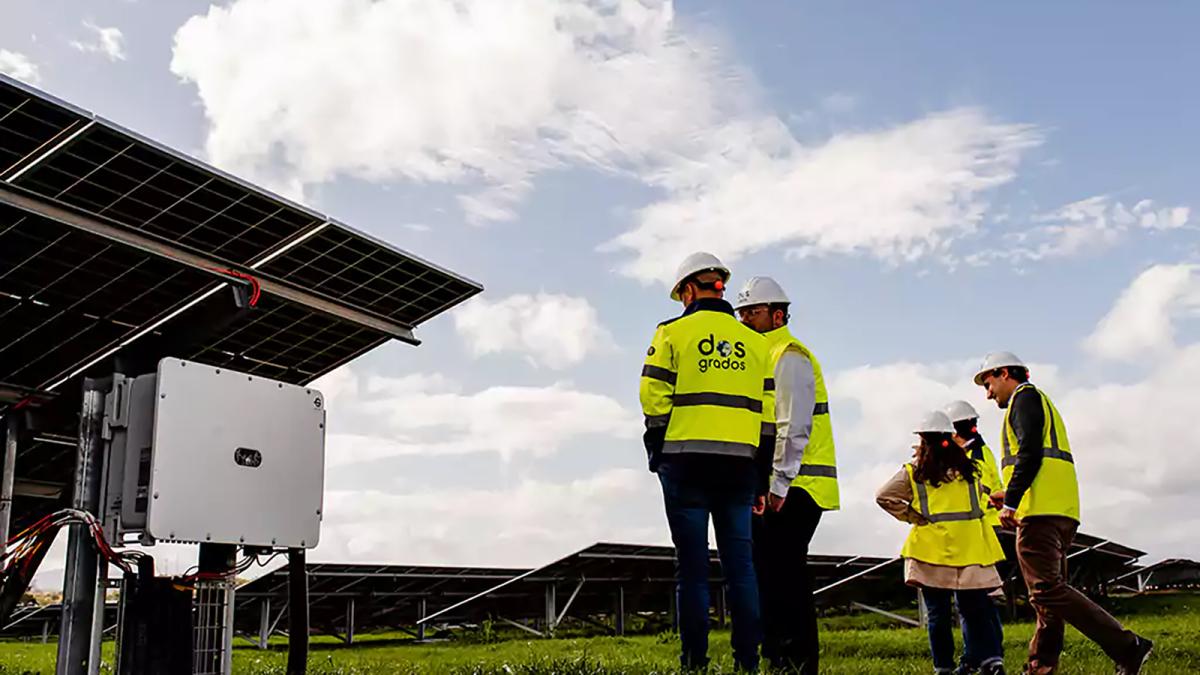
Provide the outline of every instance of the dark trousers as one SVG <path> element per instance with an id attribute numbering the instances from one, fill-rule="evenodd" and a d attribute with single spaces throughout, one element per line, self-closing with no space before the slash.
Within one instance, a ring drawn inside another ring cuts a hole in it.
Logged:
<path id="1" fill-rule="evenodd" d="M 707 664 L 710 598 L 709 593 L 710 566 L 708 540 L 708 523 L 711 516 L 732 620 L 731 641 L 735 663 L 746 671 L 755 671 L 759 663 L 758 648 L 761 641 L 761 619 L 751 540 L 751 513 L 754 497 L 753 473 L 748 473 L 749 480 L 733 480 L 720 476 L 705 477 L 690 476 L 668 461 L 659 468 L 658 473 L 663 492 L 667 518 L 676 552 L 677 606 L 682 653 L 681 664 L 684 669 L 704 668 Z"/>
<path id="2" fill-rule="evenodd" d="M 823 512 L 806 490 L 794 487 L 789 490 L 782 509 L 778 512 L 767 510 L 763 517 L 755 519 L 755 554 L 760 583 L 760 603 L 763 607 L 764 629 L 763 656 L 777 668 L 786 672 L 817 673 L 819 664 L 818 630 L 811 577 L 807 564 L 809 546 Z"/>
<path id="3" fill-rule="evenodd" d="M 1094 642 L 1113 660 L 1125 659 L 1136 646 L 1135 636 L 1102 608 L 1068 584 L 1067 558 L 1078 524 L 1070 518 L 1054 516 L 1024 517 L 1017 531 L 1017 550 L 1018 560 L 1029 591 L 1030 600 L 1037 613 L 1037 623 L 1034 636 L 1029 646 L 1029 662 L 1036 672 L 1052 672 L 1057 666 L 1063 647 L 1065 623 L 1069 623 Z"/>
<path id="4" fill-rule="evenodd" d="M 1003 640 L 1003 627 L 1000 609 L 989 595 L 985 596 L 986 606 L 981 606 L 979 611 L 982 616 L 976 621 L 969 621 L 967 613 L 962 610 L 963 599 L 960 595 L 956 597 L 959 607 L 960 622 L 963 635 L 964 648 L 961 663 L 966 666 L 975 669 L 995 659 L 1002 658 Z M 979 631 L 986 631 L 983 635 L 978 634 Z"/>
<path id="5" fill-rule="evenodd" d="M 923 588 L 922 592 L 928 613 L 928 634 L 935 672 L 951 672 L 955 667 L 955 647 L 953 633 L 954 620 L 951 601 L 957 601 L 959 613 L 964 625 L 964 653 L 970 652 L 977 660 L 974 666 L 989 663 L 1002 658 L 1002 636 L 994 630 L 993 621 L 996 616 L 996 607 L 988 596 L 989 591 L 985 589 L 957 590 Z"/>

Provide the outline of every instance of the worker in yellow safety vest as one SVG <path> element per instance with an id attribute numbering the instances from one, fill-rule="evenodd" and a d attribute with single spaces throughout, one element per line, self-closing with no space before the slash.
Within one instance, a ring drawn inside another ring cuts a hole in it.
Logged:
<path id="1" fill-rule="evenodd" d="M 767 338 L 775 388 L 776 433 L 767 510 L 755 523 L 755 551 L 764 621 L 763 655 L 776 669 L 806 674 L 819 672 L 819 639 L 811 578 L 807 564 L 810 543 L 823 513 L 840 508 L 834 438 L 830 418 L 828 393 L 821 366 L 811 350 L 788 329 L 790 301 L 781 286 L 772 277 L 750 277 L 737 297 L 735 308 L 742 322 Z"/>
<path id="2" fill-rule="evenodd" d="M 751 672 L 757 669 L 762 630 L 759 601 L 751 541 L 751 513 L 764 507 L 770 454 L 774 447 L 773 385 L 766 339 L 737 321 L 732 306 L 722 298 L 731 272 L 711 253 L 695 253 L 684 260 L 677 271 L 670 296 L 684 306 L 682 315 L 660 323 L 649 346 L 641 375 L 640 396 L 646 424 L 644 439 L 651 470 L 657 473 L 662 488 L 668 524 L 675 548 L 681 663 L 685 670 L 704 668 L 707 663 L 710 567 L 707 535 L 710 517 L 715 532 L 732 618 L 732 647 L 736 666 Z"/>
<path id="3" fill-rule="evenodd" d="M 1030 383 L 1028 367 L 1012 352 L 988 353 L 973 380 L 1005 411 L 1001 434 L 1002 453 L 1001 472 L 1007 488 L 992 495 L 993 502 L 1002 506 L 999 519 L 1005 527 L 1017 529 L 1017 558 L 1038 618 L 1034 636 L 1030 644 L 1026 672 L 1041 674 L 1056 672 L 1063 646 L 1065 622 L 1098 644 L 1115 663 L 1118 675 L 1138 674 L 1152 651 L 1152 642 L 1125 629 L 1118 621 L 1084 595 L 1068 585 L 1068 554 L 1080 520 L 1079 490 L 1075 468 L 1075 457 L 1062 416 L 1047 395 Z"/>
<path id="4" fill-rule="evenodd" d="M 927 626 L 935 673 L 979 673 L 995 675 L 1004 673 L 1002 638 L 991 626 L 994 607 L 988 594 L 1002 584 L 994 565 L 1005 557 L 994 529 L 984 521 L 989 487 L 982 482 L 982 469 L 955 440 L 954 425 L 942 410 L 927 413 L 913 431 L 919 438 L 915 457 L 877 492 L 876 501 L 887 513 L 913 525 L 903 547 L 906 583 L 919 587 L 928 612 Z M 964 632 L 965 650 L 973 653 L 979 664 L 956 667 L 951 600 L 955 601 L 966 628 Z"/>

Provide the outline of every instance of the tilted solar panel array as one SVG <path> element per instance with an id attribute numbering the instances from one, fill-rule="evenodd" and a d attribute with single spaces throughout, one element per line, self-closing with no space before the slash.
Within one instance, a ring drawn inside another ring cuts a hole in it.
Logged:
<path id="1" fill-rule="evenodd" d="M 409 329 L 479 292 L 481 286 L 329 220 L 326 216 L 282 199 L 6 77 L 0 75 L 0 182 L 92 216 L 258 275 L 273 278 Z M 200 301 L 190 313 L 229 299 L 219 294 L 199 301 L 215 285 L 204 273 L 126 248 L 7 205 L 0 209 L 0 382 L 40 388 L 135 335 L 182 306 Z M 256 310 L 242 315 L 194 353 L 183 356 L 295 382 L 306 382 L 390 339 L 385 334 L 264 294 Z"/>

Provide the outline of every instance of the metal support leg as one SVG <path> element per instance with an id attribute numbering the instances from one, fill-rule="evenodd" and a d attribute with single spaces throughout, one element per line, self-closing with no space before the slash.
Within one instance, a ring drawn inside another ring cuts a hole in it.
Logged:
<path id="1" fill-rule="evenodd" d="M 418 602 L 418 613 L 417 636 L 418 641 L 424 641 L 426 637 L 426 625 L 423 621 L 427 614 L 427 598 L 421 598 Z"/>
<path id="2" fill-rule="evenodd" d="M 48 644 L 49 639 L 51 622 L 48 618 L 42 621 L 42 645 Z"/>
<path id="3" fill-rule="evenodd" d="M 288 561 L 289 579 L 289 608 L 288 654 L 286 675 L 304 675 L 307 671 L 307 663 L 309 636 L 309 615 L 308 584 L 306 568 L 306 552 L 303 548 L 289 549 Z"/>
<path id="4" fill-rule="evenodd" d="M 614 612 L 615 616 L 615 629 L 616 635 L 621 636 L 625 635 L 625 595 L 623 586 L 618 586 L 615 598 L 615 608 Z"/>
<path id="5" fill-rule="evenodd" d="M 93 609 L 97 578 L 97 552 L 90 541 L 91 535 L 86 525 L 73 523 L 69 529 L 66 568 L 64 582 L 62 621 L 57 656 L 56 675 L 86 675 L 91 649 Z M 102 430 L 107 386 L 105 382 L 89 378 L 85 380 L 79 428 L 72 506 L 94 514 L 98 511 L 102 470 Z"/>
<path id="6" fill-rule="evenodd" d="M 10 530 L 15 472 L 15 464 L 18 452 L 18 439 L 20 432 L 22 414 L 18 411 L 10 409 L 7 415 L 5 450 L 2 474 L 0 478 L 0 559 L 5 555 Z"/>
<path id="7" fill-rule="evenodd" d="M 271 609 L 270 604 L 270 598 L 263 598 L 260 602 L 260 619 L 258 635 L 258 647 L 263 650 L 267 649 L 271 628 L 270 613 Z"/>
<path id="8" fill-rule="evenodd" d="M 555 585 L 551 583 L 546 586 L 545 593 L 545 625 L 547 633 L 553 629 L 557 617 L 556 604 L 556 589 Z"/>
<path id="9" fill-rule="evenodd" d="M 355 599 L 350 597 L 347 601 L 345 635 L 345 641 L 347 645 L 353 645 L 354 641 L 355 621 Z"/>
<path id="10" fill-rule="evenodd" d="M 108 564 L 102 560 L 98 566 L 98 575 L 95 598 L 93 605 L 92 630 L 88 669 L 88 675 L 99 675 L 101 662 L 101 645 L 103 638 L 106 600 L 108 585 Z"/>

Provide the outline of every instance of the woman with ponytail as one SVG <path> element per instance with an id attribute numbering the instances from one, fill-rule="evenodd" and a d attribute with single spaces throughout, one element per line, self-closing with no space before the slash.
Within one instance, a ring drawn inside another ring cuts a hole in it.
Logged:
<path id="1" fill-rule="evenodd" d="M 935 674 L 960 675 L 975 673 L 994 675 L 1005 673 L 1000 635 L 990 627 L 995 611 L 988 594 L 1002 584 L 994 565 L 1005 558 L 993 528 L 984 519 L 990 486 L 983 483 L 980 467 L 955 439 L 955 429 L 948 416 L 940 410 L 928 413 L 913 431 L 920 439 L 913 459 L 877 491 L 876 502 L 896 519 L 913 524 L 903 548 L 906 583 L 921 589 L 928 612 L 928 629 Z M 956 601 L 972 644 L 967 647 L 980 661 L 979 666 L 956 666 L 953 632 L 952 599 Z"/>

